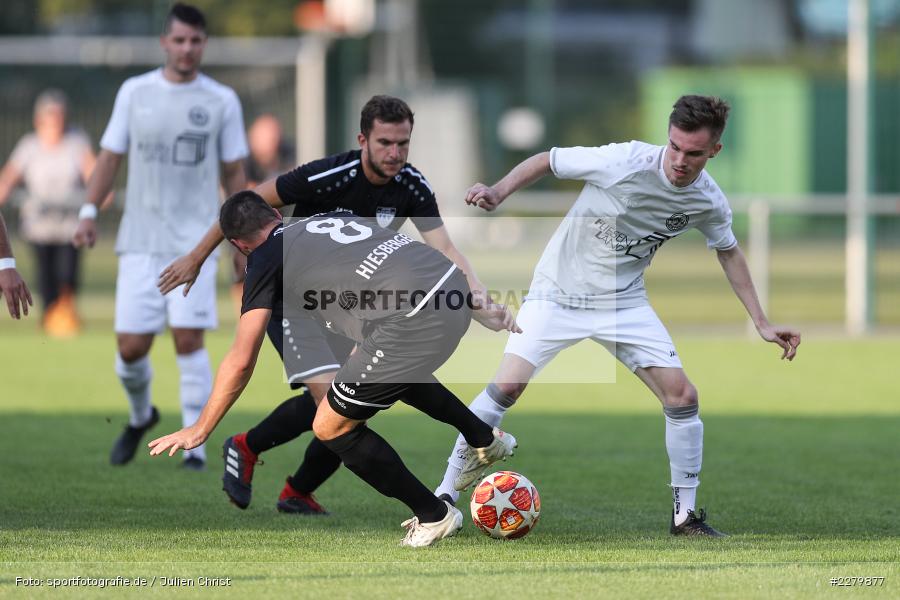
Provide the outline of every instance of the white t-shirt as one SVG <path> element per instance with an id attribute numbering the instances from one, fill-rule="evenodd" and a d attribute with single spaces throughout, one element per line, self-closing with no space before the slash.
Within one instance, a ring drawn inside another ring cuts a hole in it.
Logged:
<path id="1" fill-rule="evenodd" d="M 731 229 L 732 213 L 725 197 L 710 175 L 704 170 L 691 185 L 676 188 L 664 175 L 662 163 L 665 147 L 633 141 L 592 148 L 552 148 L 550 158 L 551 169 L 558 178 L 584 180 L 585 186 L 545 249 L 535 271 L 528 298 L 548 299 L 567 306 L 587 308 L 625 308 L 648 304 L 642 274 L 662 244 L 692 228 L 697 228 L 706 236 L 708 247 L 721 250 L 728 249 L 738 244 Z"/>
<path id="2" fill-rule="evenodd" d="M 17 143 L 9 160 L 21 173 L 27 193 L 26 199 L 20 210 L 23 237 L 32 242 L 48 244 L 69 244 L 78 224 L 78 211 L 85 199 L 83 169 L 87 157 L 91 151 L 91 141 L 81 130 L 70 130 L 65 133 L 61 141 L 54 147 L 44 146 L 34 132 L 26 135 Z"/>
<path id="3" fill-rule="evenodd" d="M 116 244 L 116 252 L 184 254 L 194 247 L 218 216 L 220 163 L 243 159 L 248 153 L 240 101 L 233 90 L 202 74 L 190 82 L 179 84 L 166 81 L 161 68 L 126 80 L 118 92 L 110 120 L 100 143 L 102 148 L 120 154 L 128 153 L 128 176 L 125 209 Z"/>

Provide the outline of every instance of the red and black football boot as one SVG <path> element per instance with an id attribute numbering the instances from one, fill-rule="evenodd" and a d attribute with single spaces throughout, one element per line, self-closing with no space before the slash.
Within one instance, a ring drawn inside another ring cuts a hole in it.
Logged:
<path id="1" fill-rule="evenodd" d="M 223 457 L 225 461 L 225 467 L 223 477 L 223 489 L 231 502 L 240 509 L 246 509 L 251 502 L 252 488 L 251 484 L 255 465 L 262 463 L 246 444 L 246 433 L 240 433 L 227 439 L 223 446 Z"/>
<path id="2" fill-rule="evenodd" d="M 290 484 L 288 479 L 279 497 L 277 504 L 278 511 L 283 513 L 313 515 L 330 515 L 316 500 L 312 493 L 304 493 L 296 491 Z"/>

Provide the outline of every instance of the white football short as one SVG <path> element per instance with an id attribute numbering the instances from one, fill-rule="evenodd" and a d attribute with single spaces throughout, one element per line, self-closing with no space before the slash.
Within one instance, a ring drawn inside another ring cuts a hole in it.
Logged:
<path id="1" fill-rule="evenodd" d="M 176 259 L 178 255 L 170 255 L 135 253 L 126 253 L 119 256 L 116 286 L 115 329 L 116 333 L 127 333 L 142 334 L 163 332 L 167 323 L 172 328 L 213 329 L 217 326 L 216 285 L 217 259 L 213 257 L 206 260 L 187 297 L 183 296 L 183 285 L 163 296 L 157 288 L 157 281 L 162 270 Z"/>
<path id="2" fill-rule="evenodd" d="M 587 338 L 602 345 L 631 371 L 647 367 L 664 367 L 683 368 L 668 332 L 651 307 L 646 305 L 631 308 L 599 309 L 570 308 L 548 300 L 527 300 L 522 306 L 516 318 L 523 333 L 510 335 L 504 352 L 520 356 L 535 366 L 537 373 L 561 351 Z"/>

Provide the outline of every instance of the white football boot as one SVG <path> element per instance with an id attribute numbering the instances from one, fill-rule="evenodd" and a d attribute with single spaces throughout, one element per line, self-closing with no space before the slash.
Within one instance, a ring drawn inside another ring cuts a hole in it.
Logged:
<path id="1" fill-rule="evenodd" d="M 453 536 L 462 528 L 463 517 L 460 511 L 445 501 L 448 509 L 447 515 L 440 521 L 429 523 L 421 523 L 416 516 L 401 523 L 401 527 L 407 528 L 407 533 L 399 545 L 410 547 L 422 547 L 429 546 L 441 539 Z"/>
<path id="2" fill-rule="evenodd" d="M 462 491 L 481 477 L 488 466 L 500 460 L 506 460 L 507 457 L 512 456 L 517 445 L 516 439 L 510 434 L 502 431 L 495 427 L 493 430 L 494 440 L 489 446 L 482 448 L 468 447 L 466 460 L 459 474 L 454 481 L 454 488 L 458 491 Z"/>

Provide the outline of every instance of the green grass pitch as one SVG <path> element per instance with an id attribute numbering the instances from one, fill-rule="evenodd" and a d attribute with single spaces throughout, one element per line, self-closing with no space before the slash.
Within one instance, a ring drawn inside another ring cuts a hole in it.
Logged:
<path id="1" fill-rule="evenodd" d="M 176 459 L 140 455 L 133 464 L 120 469 L 107 466 L 108 449 L 126 418 L 126 404 L 112 370 L 113 336 L 97 327 L 75 341 L 50 341 L 34 333 L 34 324 L 6 324 L 0 339 L 0 440 L 0 597 L 134 597 L 171 592 L 159 577 L 232 577 L 228 589 L 180 588 L 178 597 L 466 598 L 485 595 L 526 598 L 635 597 L 900 597 L 900 408 L 892 363 L 900 354 L 896 339 L 859 341 L 806 339 L 795 364 L 780 362 L 775 348 L 737 338 L 675 336 L 687 371 L 700 390 L 706 438 L 699 504 L 708 508 L 713 525 L 733 535 L 725 540 L 672 539 L 667 532 L 670 504 L 661 410 L 640 383 L 620 367 L 615 384 L 534 385 L 507 418 L 504 426 L 520 438 L 519 452 L 504 466 L 527 474 L 543 495 L 543 513 L 538 529 L 522 540 L 503 543 L 484 538 L 468 521 L 459 536 L 422 551 L 399 548 L 406 507 L 380 496 L 343 469 L 319 491 L 318 498 L 333 514 L 323 519 L 279 515 L 273 506 L 285 477 L 294 469 L 310 436 L 266 454 L 254 481 L 254 501 L 246 512 L 229 505 L 220 489 L 220 446 L 226 435 L 246 429 L 286 395 L 275 353 L 266 346 L 255 379 L 210 440 L 211 469 L 203 474 L 181 472 Z M 371 426 L 392 442 L 416 474 L 431 486 L 439 479 L 454 432 L 403 405 L 374 418 Z M 161 337 L 154 348 L 154 396 L 164 418 L 154 432 L 161 435 L 179 427 L 176 368 L 169 337 Z M 74 577 L 158 577 L 151 589 L 22 588 L 14 578 Z M 475 338 L 461 349 L 472 363 L 496 364 L 499 340 Z M 885 577 L 881 587 L 832 588 L 831 577 Z M 212 359 L 218 363 L 230 342 L 230 326 L 209 336 Z M 454 382 L 453 389 L 467 402 L 480 386 Z M 588 346 L 572 360 L 603 356 L 602 348 Z"/>

